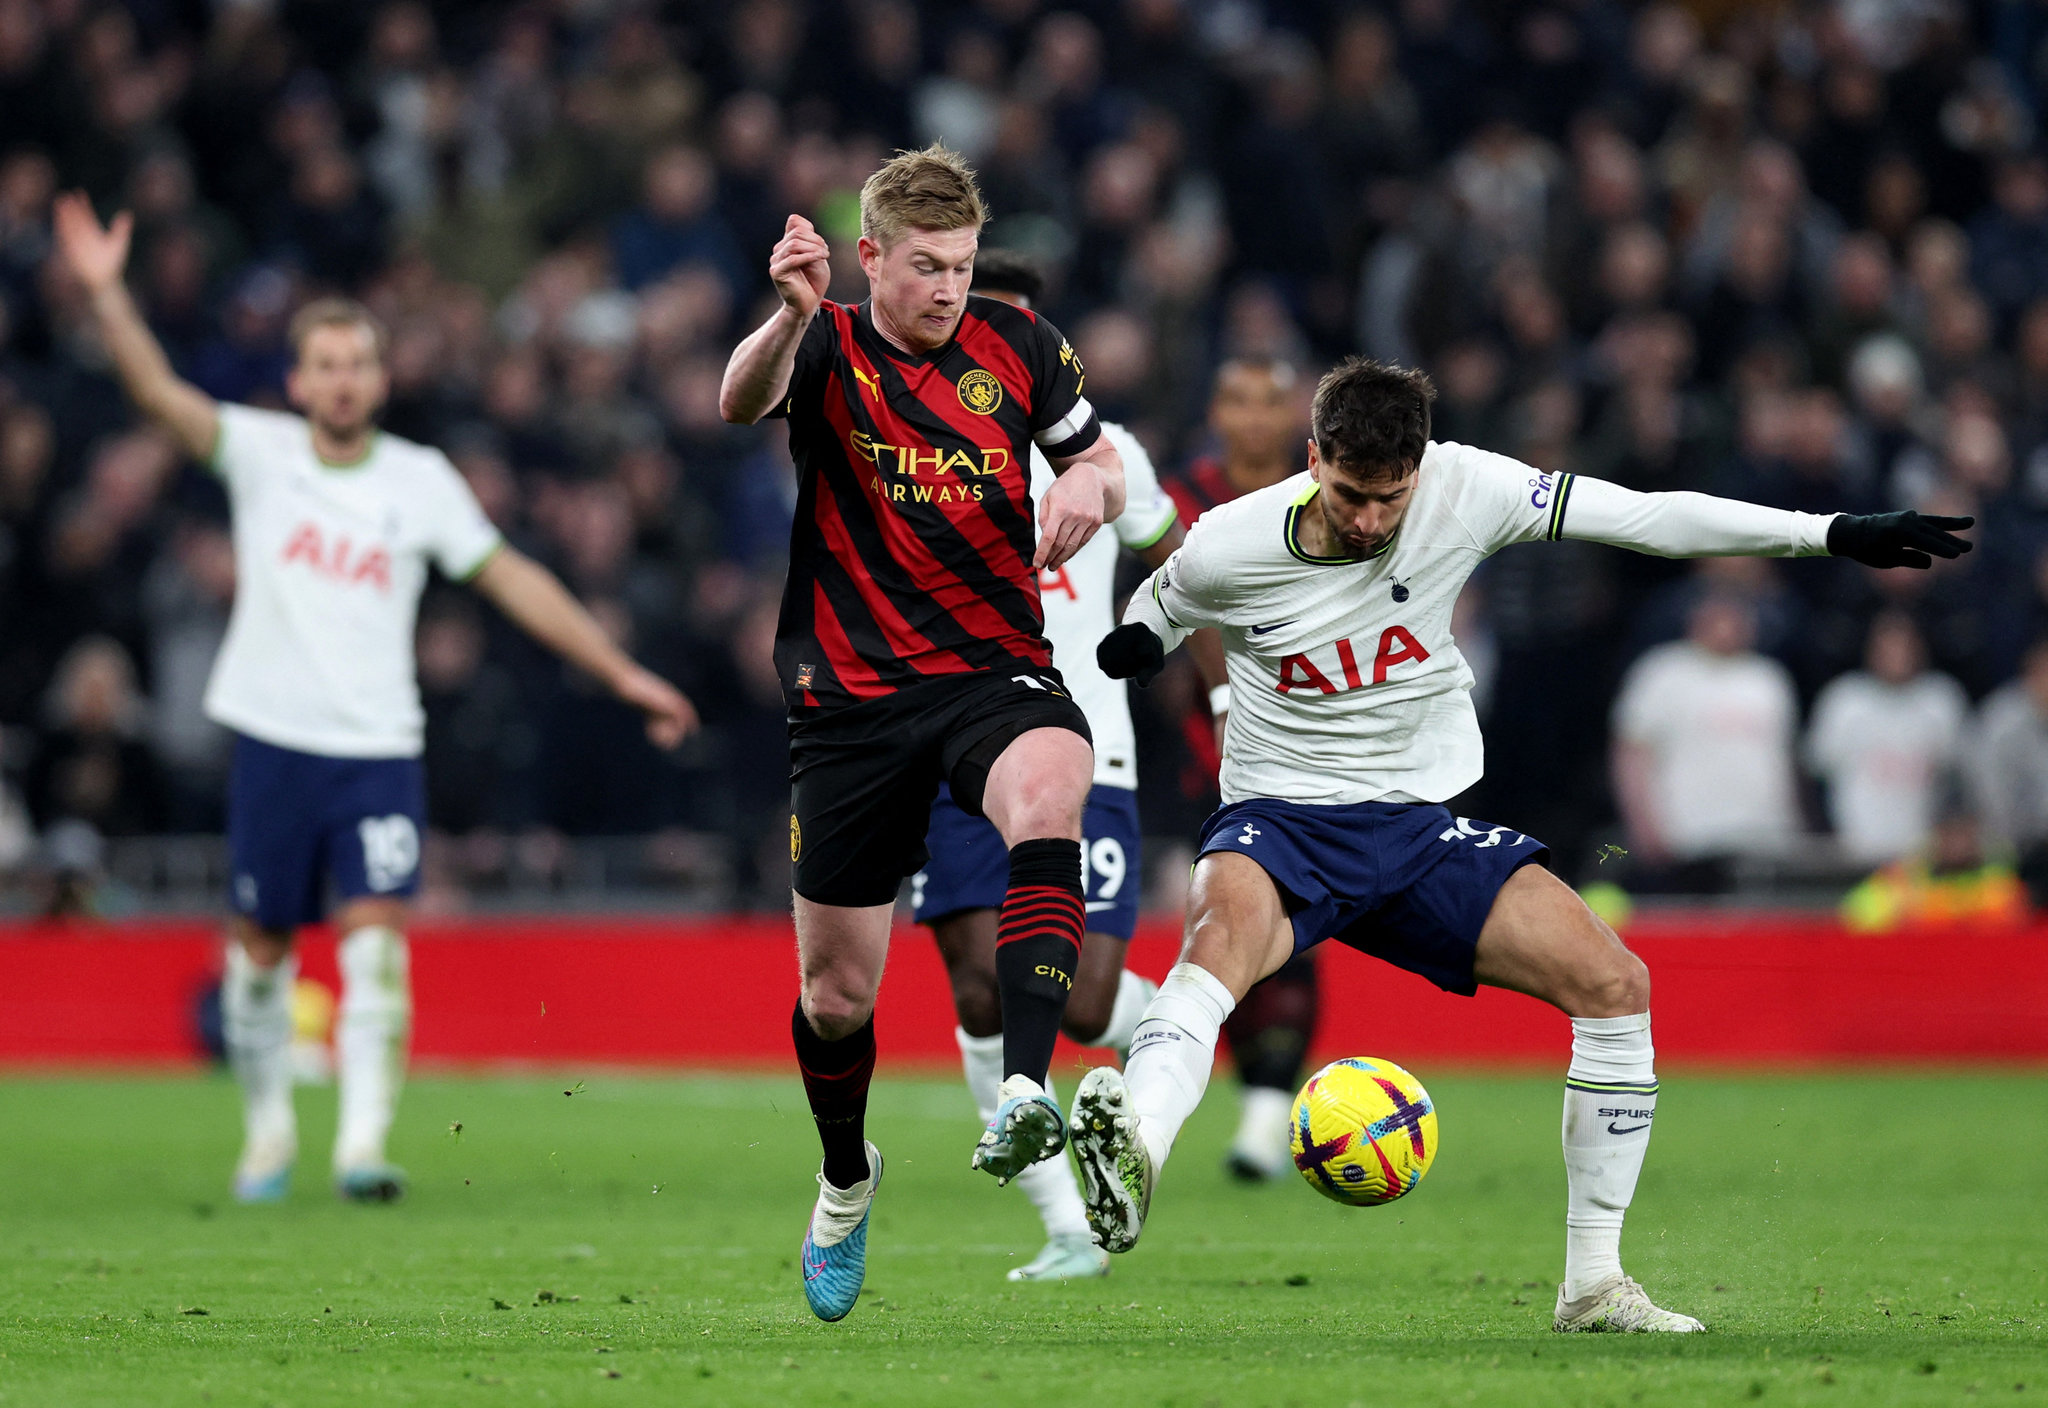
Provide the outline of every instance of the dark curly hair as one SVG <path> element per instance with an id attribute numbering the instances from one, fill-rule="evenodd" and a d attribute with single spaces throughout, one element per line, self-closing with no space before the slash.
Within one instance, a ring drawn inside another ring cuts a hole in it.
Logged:
<path id="1" fill-rule="evenodd" d="M 1404 478 L 1416 469 L 1431 435 L 1431 406 L 1438 393 L 1429 377 L 1422 371 L 1355 357 L 1347 359 L 1320 380 L 1312 404 L 1311 429 L 1320 459 L 1362 478 Z"/>

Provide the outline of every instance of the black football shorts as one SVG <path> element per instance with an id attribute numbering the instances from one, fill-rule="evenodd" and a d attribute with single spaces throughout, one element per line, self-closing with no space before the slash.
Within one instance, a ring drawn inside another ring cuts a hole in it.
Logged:
<path id="1" fill-rule="evenodd" d="M 1035 728 L 1061 727 L 1093 742 L 1085 716 L 1068 694 L 1056 669 L 1021 665 L 1014 669 L 931 678 L 886 696 L 791 719 L 792 813 L 790 843 L 796 893 L 816 903 L 852 907 L 893 903 L 902 880 L 920 870 L 929 859 L 925 844 L 931 806 L 941 782 L 949 783 L 954 800 L 971 815 L 980 816 L 990 767 L 1013 740 Z"/>

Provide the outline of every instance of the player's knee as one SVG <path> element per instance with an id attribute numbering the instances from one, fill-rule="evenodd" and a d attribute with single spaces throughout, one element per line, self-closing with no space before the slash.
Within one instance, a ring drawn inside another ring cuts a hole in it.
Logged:
<path id="1" fill-rule="evenodd" d="M 1040 784 L 1035 784 L 1014 798 L 1006 816 L 1006 841 L 1013 846 L 1024 840 L 1047 838 L 1080 839 L 1086 789 L 1074 789 L 1054 780 Z"/>
<path id="2" fill-rule="evenodd" d="M 857 1031 L 872 1013 L 874 994 L 828 977 L 807 979 L 803 994 L 803 1010 L 814 1031 L 827 1040 L 839 1040 Z"/>
<path id="3" fill-rule="evenodd" d="M 999 992 L 992 975 L 977 973 L 971 975 L 953 974 L 953 994 L 957 1019 L 962 1029 L 974 1037 L 993 1036 L 1003 1031 Z"/>
<path id="4" fill-rule="evenodd" d="M 1076 986 L 1069 996 L 1064 1012 L 1061 1030 L 1071 1039 L 1086 1044 L 1102 1036 L 1111 1021 L 1116 993 L 1113 986 L 1107 991 L 1099 991 L 1092 985 L 1083 983 Z"/>
<path id="5" fill-rule="evenodd" d="M 1650 1001 L 1650 979 L 1647 967 L 1637 956 L 1616 944 L 1609 959 L 1595 972 L 1584 975 L 1579 986 L 1576 1015 L 1595 1017 L 1621 1016 L 1648 1011 Z"/>

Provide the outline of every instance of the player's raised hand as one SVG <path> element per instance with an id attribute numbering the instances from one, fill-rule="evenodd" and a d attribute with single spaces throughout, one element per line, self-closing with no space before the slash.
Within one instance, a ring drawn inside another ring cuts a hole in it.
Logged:
<path id="1" fill-rule="evenodd" d="M 1058 475 L 1041 499 L 1038 513 L 1040 534 L 1034 565 L 1041 570 L 1054 570 L 1068 562 L 1104 523 L 1106 496 L 1099 469 L 1087 461 L 1077 461 Z"/>
<path id="2" fill-rule="evenodd" d="M 664 678 L 636 665 L 614 685 L 615 692 L 622 701 L 639 709 L 646 715 L 646 728 L 649 739 L 663 750 L 672 750 L 699 728 L 699 717 L 691 701 Z"/>
<path id="3" fill-rule="evenodd" d="M 89 290 L 97 291 L 120 280 L 129 251 L 133 222 L 131 213 L 124 211 L 116 215 L 109 226 L 102 226 L 87 196 L 78 190 L 59 194 L 53 204 L 53 224 L 56 246 L 67 268 Z"/>
<path id="4" fill-rule="evenodd" d="M 1829 525 L 1826 545 L 1831 556 L 1847 557 L 1875 568 L 1909 567 L 1927 570 L 1933 556 L 1952 560 L 1971 550 L 1972 542 L 1953 535 L 1974 525 L 1974 517 L 1949 517 L 1922 515 L 1911 510 L 1877 515 L 1837 515 Z"/>
<path id="5" fill-rule="evenodd" d="M 785 305 L 800 316 L 807 318 L 816 311 L 830 282 L 829 246 L 810 221 L 801 215 L 792 214 L 787 218 L 784 235 L 771 252 L 770 275 Z"/>

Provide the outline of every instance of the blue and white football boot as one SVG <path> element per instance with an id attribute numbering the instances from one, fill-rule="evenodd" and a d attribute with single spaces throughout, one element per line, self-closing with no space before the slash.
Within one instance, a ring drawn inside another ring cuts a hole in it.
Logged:
<path id="1" fill-rule="evenodd" d="M 296 1140 L 284 1136 L 247 1142 L 236 1168 L 233 1181 L 233 1194 L 236 1201 L 245 1204 L 272 1204 L 284 1201 L 287 1197 L 296 1156 Z"/>
<path id="2" fill-rule="evenodd" d="M 1109 1274 L 1109 1256 L 1095 1241 L 1092 1233 L 1054 1236 L 1029 1264 L 1009 1270 L 1006 1279 L 1012 1282 L 1060 1282 L 1103 1277 Z"/>
<path id="3" fill-rule="evenodd" d="M 864 1283 L 869 1215 L 883 1172 L 883 1158 L 872 1142 L 865 1142 L 870 1177 L 844 1190 L 827 1183 L 821 1168 L 818 1178 L 820 1192 L 800 1251 L 806 1301 L 820 1319 L 832 1323 L 844 1318 L 854 1307 Z"/>
<path id="4" fill-rule="evenodd" d="M 1032 1078 L 1020 1074 L 1008 1076 L 998 1088 L 999 1106 L 978 1142 L 970 1167 L 993 1174 L 1003 1186 L 1029 1166 L 1060 1153 L 1066 1142 L 1066 1121 L 1056 1102 Z"/>

